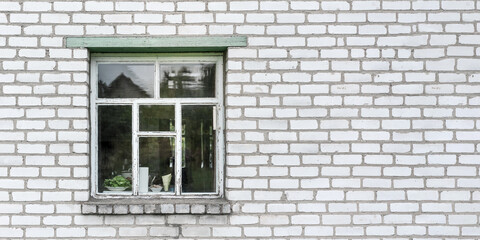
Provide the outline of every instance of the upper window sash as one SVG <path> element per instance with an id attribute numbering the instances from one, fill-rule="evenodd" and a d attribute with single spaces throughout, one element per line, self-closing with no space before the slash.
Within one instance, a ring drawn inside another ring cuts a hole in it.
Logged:
<path id="1" fill-rule="evenodd" d="M 170 54 L 92 54 L 92 64 L 91 73 L 92 77 L 95 77 L 95 82 L 91 84 L 92 100 L 96 103 L 130 103 L 134 102 L 143 103 L 156 102 L 173 103 L 178 102 L 185 103 L 219 103 L 219 100 L 223 98 L 223 59 L 222 54 L 212 53 L 210 54 L 178 54 L 174 55 Z M 154 98 L 98 98 L 98 64 L 127 64 L 129 63 L 136 64 L 154 64 L 155 68 L 154 77 Z M 160 95 L 161 67 L 165 65 L 184 64 L 207 64 L 212 63 L 216 65 L 215 74 L 215 97 L 189 98 L 176 98 L 172 97 L 168 98 L 162 98 Z"/>

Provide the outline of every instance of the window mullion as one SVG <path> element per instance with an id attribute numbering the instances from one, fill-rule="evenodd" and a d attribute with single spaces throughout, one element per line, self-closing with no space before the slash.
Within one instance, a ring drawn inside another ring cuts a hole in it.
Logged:
<path id="1" fill-rule="evenodd" d="M 139 179 L 139 148 L 138 127 L 138 120 L 139 116 L 138 109 L 138 103 L 133 103 L 132 108 L 132 133 L 133 131 L 132 138 L 132 184 L 132 189 L 133 195 L 138 195 Z"/>
<path id="2" fill-rule="evenodd" d="M 182 158 L 183 160 L 182 151 L 182 120 L 181 105 L 178 101 L 175 105 L 175 127 L 176 137 L 175 152 L 176 150 L 175 157 L 175 195 L 180 195 L 181 191 L 182 167 Z"/>

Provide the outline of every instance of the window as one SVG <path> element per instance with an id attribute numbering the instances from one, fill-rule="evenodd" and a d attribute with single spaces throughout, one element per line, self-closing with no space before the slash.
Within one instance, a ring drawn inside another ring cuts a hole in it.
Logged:
<path id="1" fill-rule="evenodd" d="M 92 194 L 99 198 L 113 196 L 122 197 L 147 197 L 170 198 L 195 197 L 219 197 L 223 195 L 223 123 L 223 57 L 218 54 L 166 54 L 144 55 L 92 54 L 91 75 L 92 165 Z"/>

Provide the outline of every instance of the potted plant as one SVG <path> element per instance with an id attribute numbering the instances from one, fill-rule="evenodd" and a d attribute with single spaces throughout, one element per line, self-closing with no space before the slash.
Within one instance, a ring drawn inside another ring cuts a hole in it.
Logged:
<path id="1" fill-rule="evenodd" d="M 131 187 L 131 182 L 127 179 L 124 177 L 120 175 L 119 175 L 117 176 L 116 176 L 111 179 L 105 179 L 104 184 L 104 185 L 108 190 L 113 191 L 123 191 L 126 189 Z"/>

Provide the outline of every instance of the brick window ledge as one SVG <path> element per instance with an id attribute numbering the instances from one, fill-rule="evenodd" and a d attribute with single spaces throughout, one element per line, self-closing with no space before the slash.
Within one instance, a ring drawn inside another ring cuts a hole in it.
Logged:
<path id="1" fill-rule="evenodd" d="M 115 215 L 138 214 L 166 215 L 179 214 L 210 215 L 223 215 L 231 213 L 231 204 L 224 199 L 155 199 L 157 200 L 150 199 L 146 200 L 138 199 L 94 199 L 82 204 L 82 214 L 89 215 Z"/>

